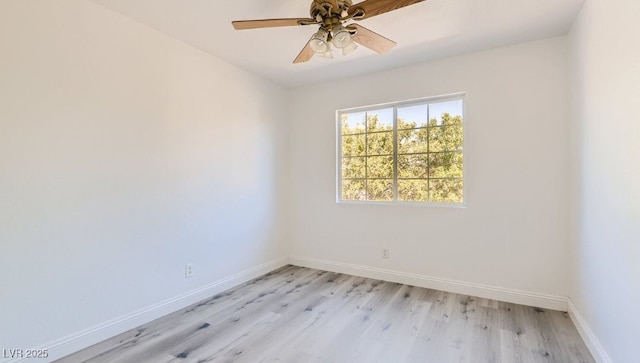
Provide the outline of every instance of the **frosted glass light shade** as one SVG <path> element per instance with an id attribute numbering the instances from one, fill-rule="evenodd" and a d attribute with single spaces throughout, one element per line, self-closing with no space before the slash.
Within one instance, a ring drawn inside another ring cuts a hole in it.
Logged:
<path id="1" fill-rule="evenodd" d="M 327 42 L 328 35 L 327 31 L 323 29 L 319 29 L 317 33 L 313 36 L 310 42 L 310 46 L 313 51 L 318 54 L 323 54 L 330 50 L 329 45 Z"/>
<path id="2" fill-rule="evenodd" d="M 333 58 L 333 52 L 331 48 L 329 46 L 328 49 L 326 52 L 321 53 L 317 53 L 317 55 L 326 58 Z"/>
<path id="3" fill-rule="evenodd" d="M 343 56 L 345 56 L 351 53 L 357 49 L 358 48 L 355 42 L 352 41 L 344 47 L 342 48 L 342 52 Z"/>
<path id="4" fill-rule="evenodd" d="M 336 27 L 333 32 L 333 37 L 332 41 L 335 47 L 339 49 L 343 48 L 347 46 L 351 43 L 351 35 L 347 29 L 340 25 L 341 26 Z"/>

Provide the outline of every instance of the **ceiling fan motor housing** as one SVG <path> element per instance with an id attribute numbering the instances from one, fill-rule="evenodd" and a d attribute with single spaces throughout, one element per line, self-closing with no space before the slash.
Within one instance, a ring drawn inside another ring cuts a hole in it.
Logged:
<path id="1" fill-rule="evenodd" d="M 340 23 L 343 17 L 343 13 L 348 11 L 348 10 L 352 5 L 352 0 L 338 0 L 334 2 L 338 4 L 338 8 L 335 8 L 332 3 L 325 0 L 314 0 L 311 4 L 310 12 L 311 18 L 318 20 L 324 26 L 330 27 L 334 24 Z"/>

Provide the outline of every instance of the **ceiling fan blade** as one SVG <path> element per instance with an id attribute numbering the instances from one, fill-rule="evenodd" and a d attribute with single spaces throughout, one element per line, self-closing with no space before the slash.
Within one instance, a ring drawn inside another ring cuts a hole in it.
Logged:
<path id="1" fill-rule="evenodd" d="M 352 5 L 349 9 L 349 16 L 356 16 L 354 20 L 360 20 L 368 18 L 388 12 L 424 1 L 426 0 L 366 0 L 360 3 Z M 360 11 L 365 13 L 361 16 L 357 16 Z"/>
<path id="2" fill-rule="evenodd" d="M 380 54 L 386 53 L 396 46 L 395 42 L 364 27 L 357 24 L 352 24 L 347 27 L 347 29 L 356 29 L 356 34 L 352 36 L 352 40 Z"/>
<path id="3" fill-rule="evenodd" d="M 297 57 L 295 59 L 293 63 L 295 64 L 297 63 L 301 63 L 309 61 L 314 55 L 315 54 L 311 47 L 311 39 L 310 39 L 305 46 L 301 51 Z"/>
<path id="4" fill-rule="evenodd" d="M 232 24 L 236 30 L 254 29 L 259 28 L 280 27 L 293 26 L 308 25 L 317 24 L 316 20 L 308 18 L 286 18 L 282 19 L 271 19 L 249 20 L 233 21 Z"/>

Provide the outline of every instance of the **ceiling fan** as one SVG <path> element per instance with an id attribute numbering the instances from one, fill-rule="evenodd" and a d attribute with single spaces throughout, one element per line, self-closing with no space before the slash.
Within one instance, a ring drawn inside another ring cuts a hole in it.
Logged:
<path id="1" fill-rule="evenodd" d="M 294 61 L 294 63 L 308 62 L 315 54 L 333 59 L 332 45 L 336 48 L 342 50 L 343 56 L 353 52 L 357 47 L 357 43 L 378 53 L 383 54 L 392 49 L 396 43 L 360 25 L 353 23 L 348 23 L 352 20 L 359 21 L 417 3 L 425 0 L 366 0 L 353 5 L 351 0 L 311 0 L 310 18 L 293 18 L 232 21 L 233 26 L 237 30 L 276 27 L 318 25 L 319 29 L 311 38 Z"/>

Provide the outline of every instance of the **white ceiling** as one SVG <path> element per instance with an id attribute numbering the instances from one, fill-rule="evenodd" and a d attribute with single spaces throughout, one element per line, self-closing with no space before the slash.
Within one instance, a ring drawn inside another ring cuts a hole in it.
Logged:
<path id="1" fill-rule="evenodd" d="M 372 18 L 361 21 L 360 24 L 397 42 L 398 46 L 384 56 L 361 46 L 353 53 L 345 57 L 337 52 L 334 59 L 315 57 L 307 63 L 293 65 L 292 61 L 315 31 L 317 26 L 306 26 L 235 31 L 231 24 L 232 20 L 271 18 L 309 17 L 309 0 L 90 0 L 127 16 L 286 87 L 293 87 L 355 75 L 369 73 L 448 56 L 531 40 L 566 34 L 584 0 L 430 0 Z"/>

